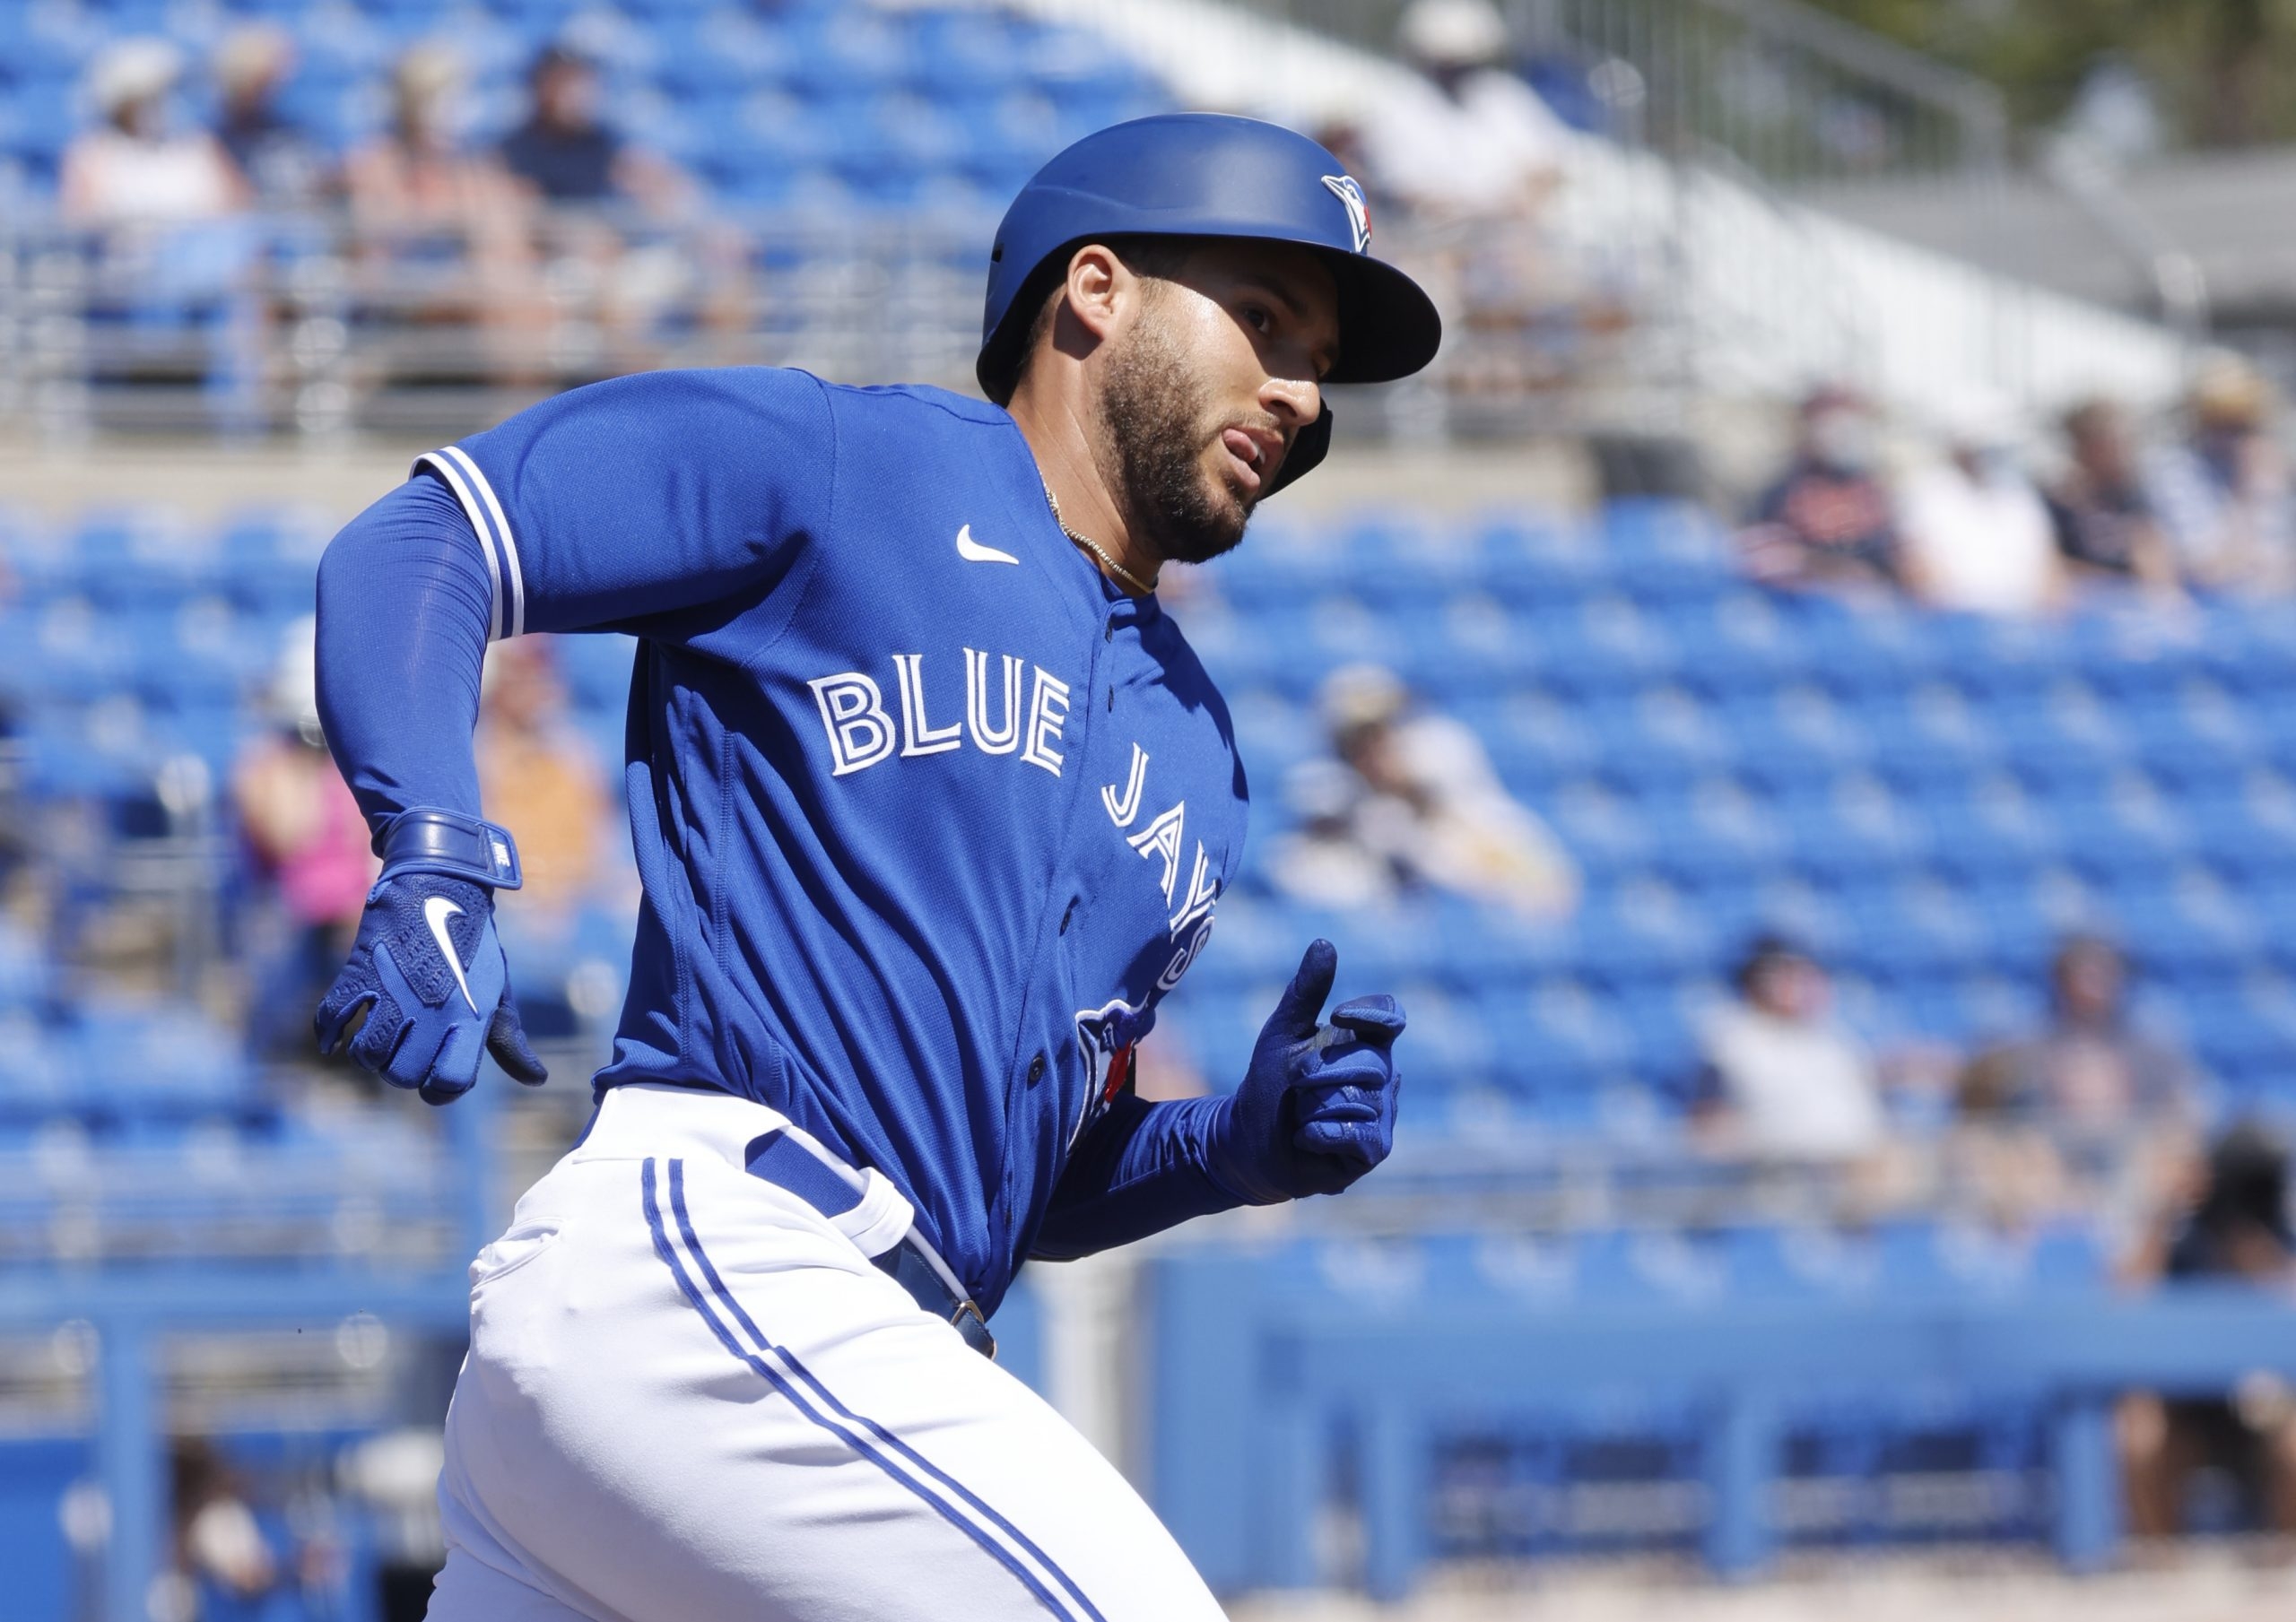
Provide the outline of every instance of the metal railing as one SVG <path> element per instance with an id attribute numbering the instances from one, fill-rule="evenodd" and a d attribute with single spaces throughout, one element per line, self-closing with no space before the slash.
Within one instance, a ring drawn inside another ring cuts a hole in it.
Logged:
<path id="1" fill-rule="evenodd" d="M 1501 0 L 1520 59 L 1580 80 L 1592 100 L 1608 108 L 1607 134 L 1686 158 L 1717 146 L 1774 185 L 1892 175 L 1956 176 L 1996 170 L 2006 158 L 2008 125 L 2003 97 L 1987 82 L 1796 0 Z M 1392 52 L 1408 0 L 1239 0 L 1246 7 L 1385 53 Z"/>
<path id="2" fill-rule="evenodd" d="M 984 254 L 994 221 L 945 214 L 722 214 L 680 229 L 586 213 L 536 217 L 530 250 L 506 257 L 450 239 L 363 236 L 342 213 L 246 219 L 191 227 L 91 231 L 38 218 L 0 219 L 0 430 L 15 424 L 53 441 L 110 429 L 326 439 L 354 434 L 456 434 L 483 426 L 546 393 L 613 375 L 667 366 L 796 365 L 839 382 L 923 382 L 972 392 Z M 1558 273 L 1555 288 L 1509 287 L 1495 317 L 1473 308 L 1457 266 L 1478 245 L 1405 229 L 1383 233 L 1382 249 L 1428 277 L 1456 315 L 1475 315 L 1475 343 L 1452 347 L 1427 381 L 1345 409 L 1351 435 L 1513 435 L 1557 421 L 1570 384 L 1615 361 L 1616 344 L 1583 341 L 1584 278 Z M 1600 318 L 1584 324 L 1606 335 L 1629 324 L 1606 290 Z"/>

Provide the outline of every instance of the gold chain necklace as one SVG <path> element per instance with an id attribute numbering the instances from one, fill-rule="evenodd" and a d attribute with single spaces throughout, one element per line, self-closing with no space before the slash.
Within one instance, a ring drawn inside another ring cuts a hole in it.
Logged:
<path id="1" fill-rule="evenodd" d="M 1047 484 L 1045 493 L 1057 525 L 1072 542 L 1088 551 L 1123 583 L 1142 594 L 1152 594 L 1161 577 L 1161 568 L 1156 575 L 1144 583 L 1117 561 L 1110 554 L 1091 539 L 1069 526 L 1061 513 L 1057 499 Z"/>

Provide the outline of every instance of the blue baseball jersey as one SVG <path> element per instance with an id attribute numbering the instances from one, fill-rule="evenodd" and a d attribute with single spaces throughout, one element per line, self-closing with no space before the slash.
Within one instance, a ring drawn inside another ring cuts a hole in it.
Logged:
<path id="1" fill-rule="evenodd" d="M 1201 951 L 1242 850 L 1248 793 L 1223 701 L 1159 603 L 1118 593 L 1057 526 L 1029 445 L 1000 408 L 927 387 L 836 387 L 796 370 L 735 369 L 638 376 L 575 390 L 421 461 L 459 504 L 484 561 L 489 634 L 618 630 L 639 638 L 627 725 L 626 793 L 643 892 L 628 1000 L 601 1089 L 635 1080 L 707 1084 L 770 1104 L 848 1158 L 891 1176 L 968 1287 L 992 1307 L 1025 1255 L 1071 1149 L 1113 1101 L 1123 1053 Z M 413 770 L 352 759 L 344 764 L 371 815 L 475 791 L 406 783 Z"/>

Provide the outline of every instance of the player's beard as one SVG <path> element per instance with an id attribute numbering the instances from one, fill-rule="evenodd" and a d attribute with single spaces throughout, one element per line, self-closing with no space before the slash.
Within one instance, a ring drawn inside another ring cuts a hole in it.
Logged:
<path id="1" fill-rule="evenodd" d="M 1145 319 L 1135 325 L 1119 352 L 1110 357 L 1102 397 L 1100 443 L 1095 448 L 1102 477 L 1122 503 L 1127 529 L 1163 559 L 1201 564 L 1232 549 L 1241 541 L 1254 502 L 1204 467 L 1204 453 L 1228 425 L 1209 404 L 1211 390 L 1193 370 L 1167 323 Z"/>

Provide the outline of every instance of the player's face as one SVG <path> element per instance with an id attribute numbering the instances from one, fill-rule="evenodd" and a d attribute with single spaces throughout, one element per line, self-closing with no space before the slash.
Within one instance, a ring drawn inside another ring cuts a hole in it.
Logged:
<path id="1" fill-rule="evenodd" d="M 1103 399 L 1108 455 L 1134 529 L 1166 559 L 1202 562 L 1237 545 L 1258 498 L 1274 481 L 1296 435 L 1321 414 L 1320 381 L 1336 360 L 1338 335 L 1336 288 L 1329 272 L 1308 251 L 1272 244 L 1211 242 L 1197 247 L 1172 279 L 1145 282 L 1142 305 L 1112 354 Z"/>

